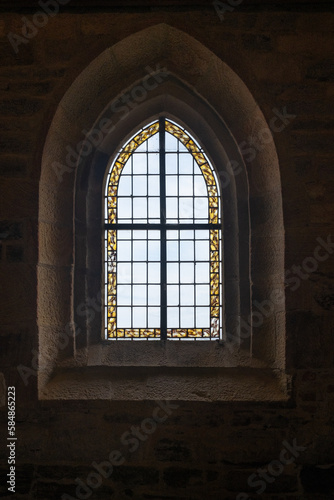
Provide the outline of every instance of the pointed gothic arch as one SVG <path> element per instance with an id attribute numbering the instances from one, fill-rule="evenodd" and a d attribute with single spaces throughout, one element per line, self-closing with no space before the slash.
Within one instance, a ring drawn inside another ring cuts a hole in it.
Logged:
<path id="1" fill-rule="evenodd" d="M 101 341 L 101 251 L 102 182 L 108 165 L 115 151 L 144 123 L 163 113 L 183 126 L 206 148 L 222 184 L 222 208 L 224 215 L 224 259 L 225 329 L 229 336 L 223 342 L 195 355 L 194 367 L 215 366 L 226 367 L 222 380 L 229 377 L 228 367 L 246 366 L 254 377 L 260 367 L 274 368 L 283 376 L 285 362 L 284 301 L 280 301 L 271 315 L 262 319 L 261 327 L 252 327 L 252 303 L 264 301 L 271 293 L 282 294 L 284 289 L 284 265 L 283 258 L 284 238 L 279 167 L 274 143 L 270 142 L 249 162 L 242 144 L 251 130 L 256 133 L 268 127 L 262 114 L 247 88 L 233 70 L 197 41 L 180 31 L 162 24 L 134 34 L 105 51 L 87 66 L 73 83 L 60 102 L 50 127 L 43 153 L 40 186 L 40 237 L 38 293 L 38 316 L 40 360 L 39 389 L 41 398 L 72 398 L 74 384 L 80 397 L 94 397 L 87 380 L 99 379 L 102 387 L 98 397 L 113 397 L 107 368 L 121 358 L 125 365 L 133 363 L 133 347 L 126 353 L 108 349 Z M 143 365 L 187 366 L 187 354 L 181 349 L 175 356 L 175 348 L 167 344 L 164 352 L 147 349 Z M 237 396 L 243 399 L 279 399 L 283 397 L 280 388 L 269 384 L 269 392 L 260 396 L 256 387 L 250 393 L 241 388 Z M 197 398 L 180 390 L 180 399 Z M 218 389 L 217 399 L 230 398 L 227 393 L 221 394 Z M 77 369 L 83 370 L 84 376 L 77 378 Z M 121 394 L 121 398 L 132 398 L 131 394 Z M 200 386 L 203 381 L 200 376 L 195 380 Z M 66 331 L 63 348 L 58 340 L 64 337 Z M 184 382 L 178 378 L 178 383 L 182 388 Z"/>

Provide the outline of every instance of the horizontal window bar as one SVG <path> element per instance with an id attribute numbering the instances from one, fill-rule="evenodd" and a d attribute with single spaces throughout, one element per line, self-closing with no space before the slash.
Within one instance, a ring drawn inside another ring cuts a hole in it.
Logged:
<path id="1" fill-rule="evenodd" d="M 139 230 L 157 230 L 161 229 L 172 230 L 177 230 L 192 229 L 196 230 L 205 229 L 207 230 L 212 229 L 222 229 L 222 224 L 202 223 L 193 223 L 167 224 L 159 224 L 141 223 L 137 224 L 133 223 L 116 223 L 114 224 L 105 224 L 104 227 L 105 230 L 115 230 L 128 229 Z"/>

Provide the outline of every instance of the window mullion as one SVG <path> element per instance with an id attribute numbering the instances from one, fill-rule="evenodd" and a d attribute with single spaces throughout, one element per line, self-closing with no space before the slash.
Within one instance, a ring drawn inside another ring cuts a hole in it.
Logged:
<path id="1" fill-rule="evenodd" d="M 167 286 L 166 282 L 167 275 L 166 252 L 166 196 L 165 173 L 165 119 L 160 116 L 159 123 L 159 155 L 160 177 L 160 213 L 162 229 L 161 230 L 161 241 L 160 245 L 161 257 L 161 303 L 160 307 L 161 313 L 161 326 L 160 324 L 161 332 L 161 340 L 167 340 Z"/>

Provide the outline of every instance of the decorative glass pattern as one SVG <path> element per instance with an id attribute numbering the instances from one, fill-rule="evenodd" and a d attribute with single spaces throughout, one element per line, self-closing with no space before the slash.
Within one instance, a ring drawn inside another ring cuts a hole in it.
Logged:
<path id="1" fill-rule="evenodd" d="M 219 187 L 216 175 L 203 150 L 187 132 L 171 121 L 160 118 L 132 137 L 116 157 L 108 176 L 106 188 L 105 219 L 106 250 L 105 259 L 106 294 L 105 305 L 105 327 L 107 339 L 148 339 L 208 340 L 222 337 L 220 324 L 222 301 L 221 268 L 221 243 Z"/>

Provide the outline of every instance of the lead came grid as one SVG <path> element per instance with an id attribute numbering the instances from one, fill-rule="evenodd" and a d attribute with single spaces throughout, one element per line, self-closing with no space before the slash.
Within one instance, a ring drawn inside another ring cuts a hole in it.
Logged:
<path id="1" fill-rule="evenodd" d="M 219 321 L 221 304 L 220 259 L 221 232 L 218 228 L 220 218 L 216 177 L 204 154 L 189 136 L 173 122 L 159 120 L 165 127 L 165 139 L 158 135 L 159 122 L 155 122 L 144 129 L 125 146 L 114 163 L 109 176 L 106 200 L 106 241 L 106 278 L 107 298 L 105 322 L 107 332 L 106 337 L 110 339 L 157 339 L 164 335 L 171 339 L 202 339 L 219 338 Z M 166 326 L 161 329 L 163 309 L 167 312 Z M 165 142 L 164 160 L 161 164 L 161 149 Z"/>

